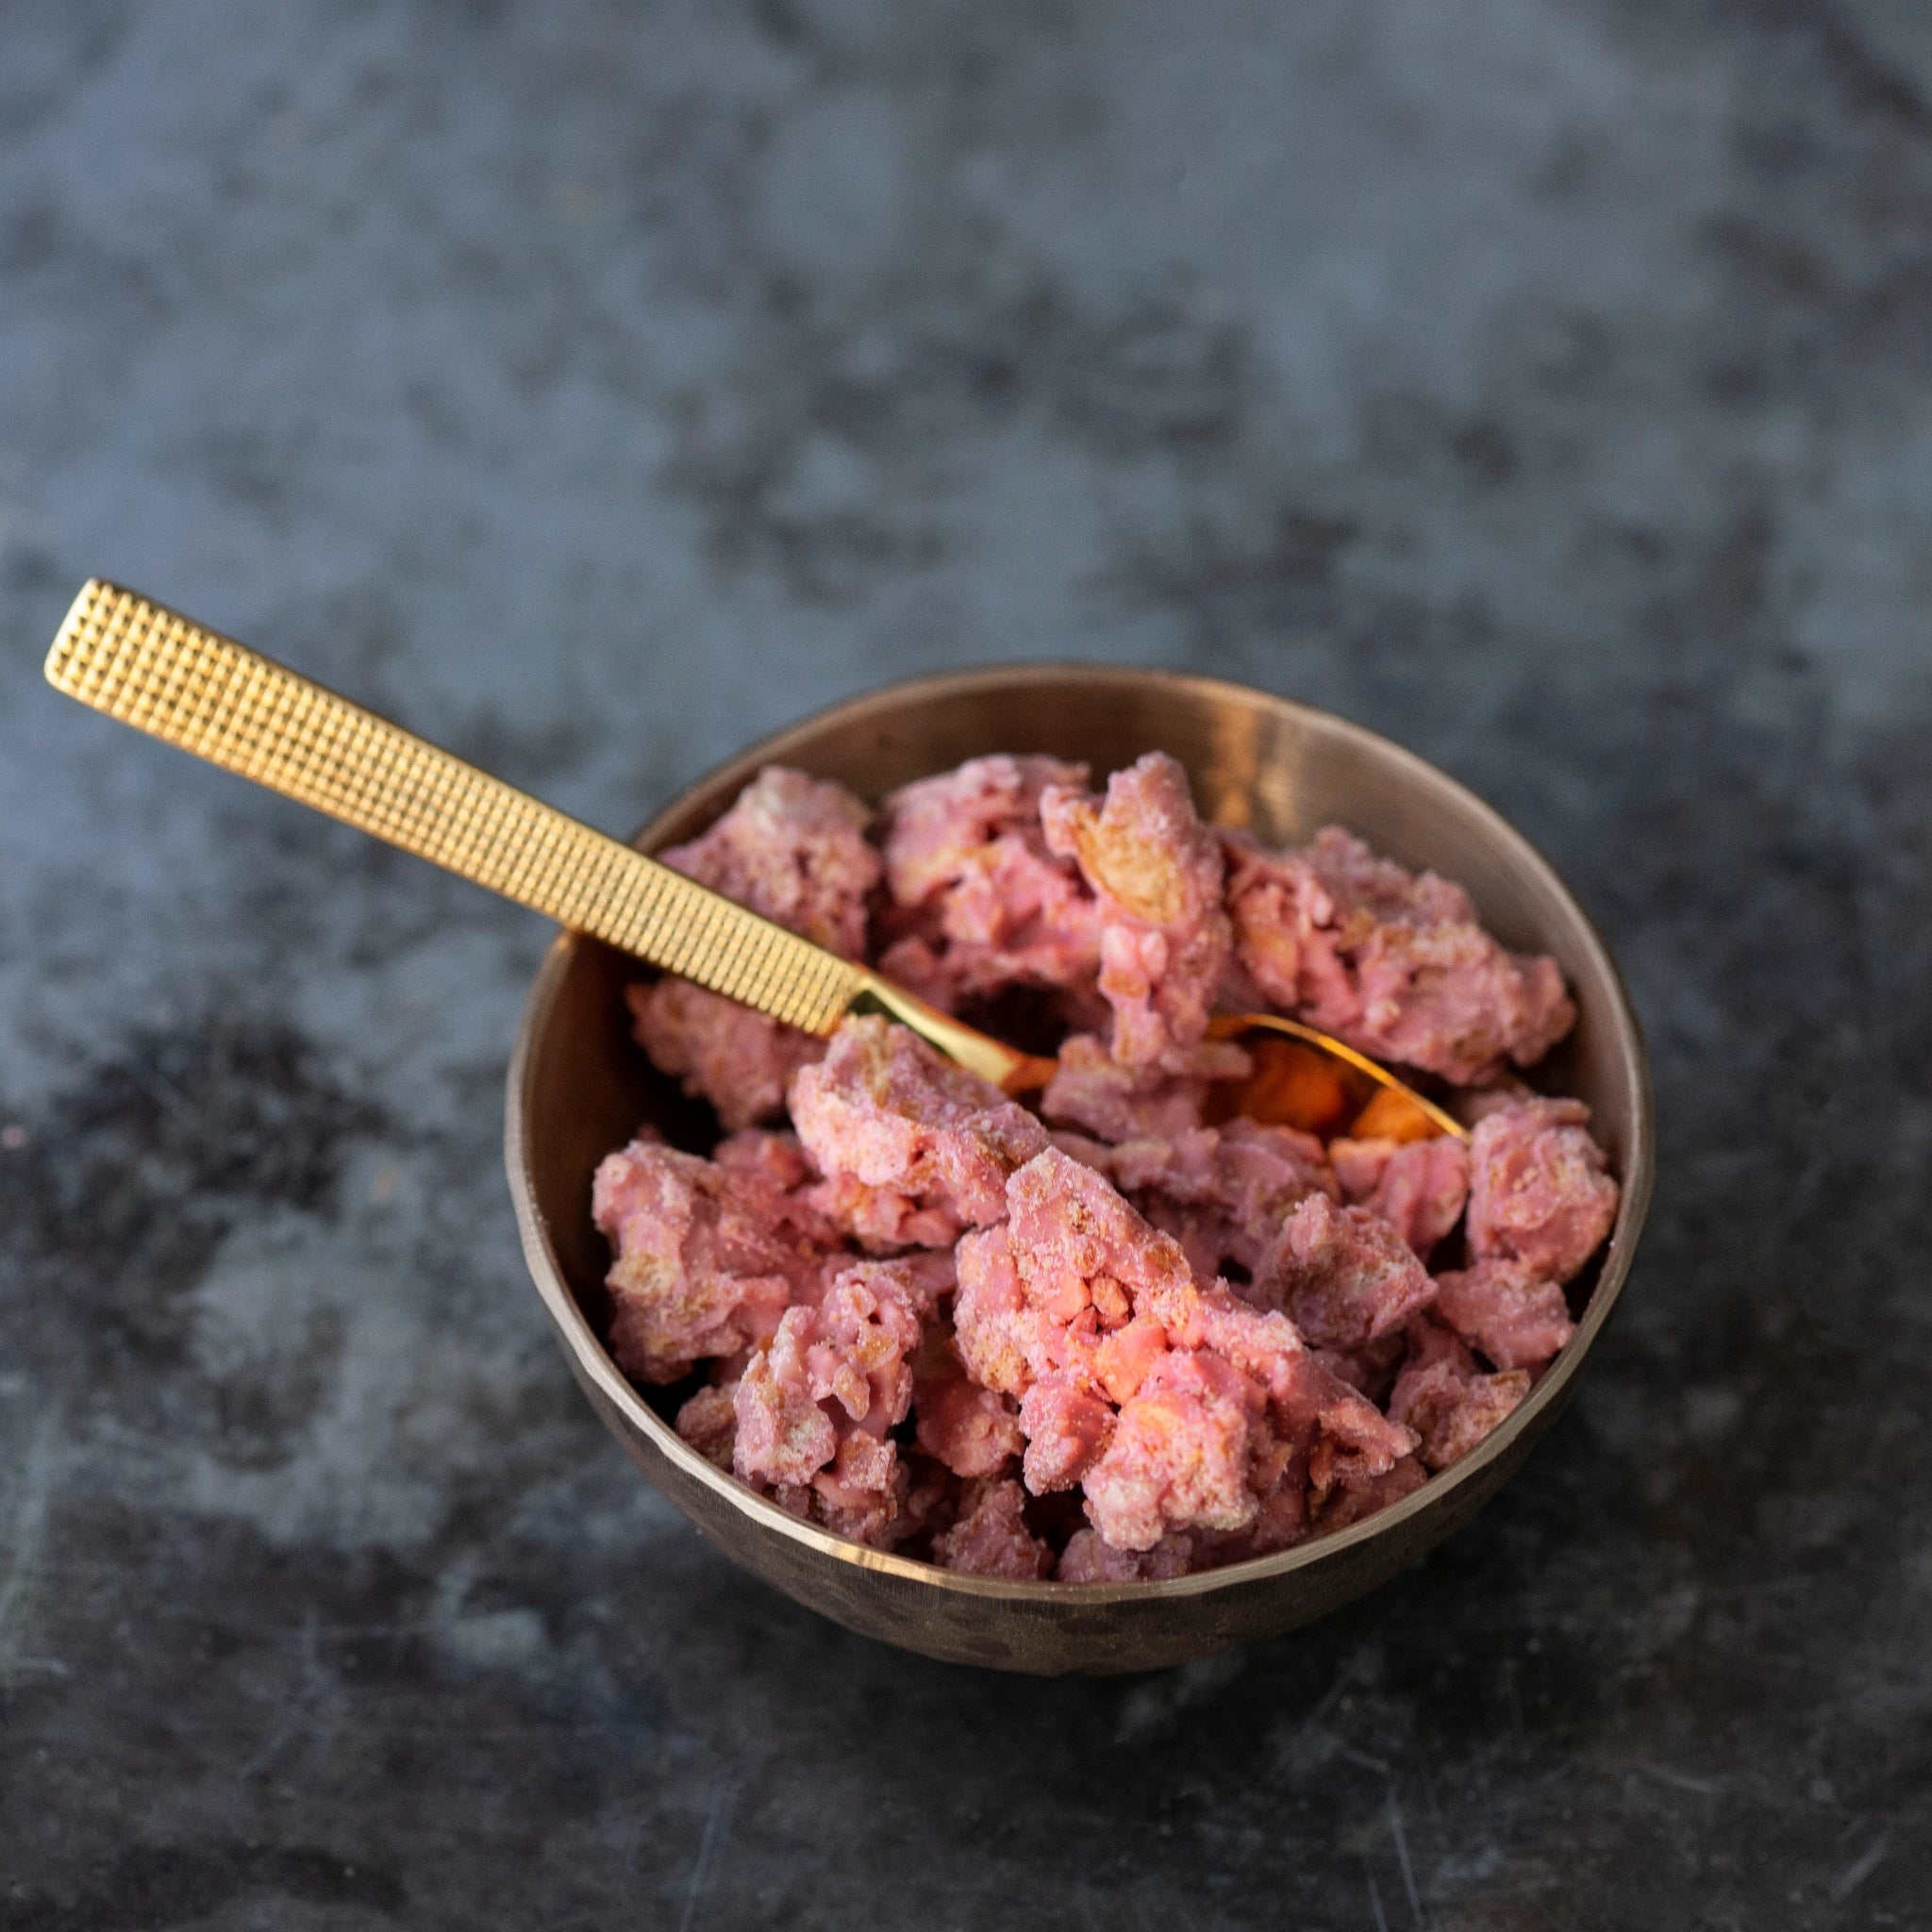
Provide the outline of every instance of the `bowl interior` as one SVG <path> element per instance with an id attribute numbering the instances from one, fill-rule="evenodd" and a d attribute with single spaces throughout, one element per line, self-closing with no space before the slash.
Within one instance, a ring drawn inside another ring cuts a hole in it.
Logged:
<path id="1" fill-rule="evenodd" d="M 1602 941 L 1545 861 L 1492 810 L 1426 762 L 1357 726 L 1267 694 L 1209 679 L 1083 667 L 1021 666 L 891 686 L 807 721 L 758 744 L 687 791 L 648 824 L 637 841 L 650 850 L 693 836 L 724 809 L 761 763 L 779 761 L 840 781 L 872 802 L 900 784 L 989 752 L 1043 752 L 1089 762 L 1097 777 L 1156 748 L 1172 753 L 1187 768 L 1202 815 L 1276 843 L 1298 841 L 1336 822 L 1410 868 L 1429 867 L 1465 886 L 1488 926 L 1508 946 L 1555 956 L 1579 1006 L 1578 1026 L 1535 1081 L 1587 1100 L 1624 1192 L 1618 1221 L 1573 1343 L 1516 1413 L 1476 1452 L 1404 1503 L 1340 1536 L 1202 1577 L 1071 1592 L 1062 1586 L 995 1585 L 965 1592 L 983 1601 L 1029 1595 L 1042 1604 L 1210 1592 L 1220 1581 L 1269 1570 L 1284 1581 L 1407 1523 L 1410 1533 L 1461 1484 L 1478 1497 L 1499 1481 L 1517 1438 L 1533 1434 L 1565 1393 L 1624 1281 L 1648 1196 L 1652 1135 L 1646 1062 L 1636 1023 Z M 533 1271 L 580 1381 L 655 1481 L 660 1458 L 689 1479 L 673 1497 L 715 1536 L 714 1505 L 748 1513 L 799 1546 L 797 1557 L 942 1578 L 947 1574 L 853 1550 L 789 1520 L 691 1456 L 650 1399 L 626 1384 L 600 1347 L 608 1252 L 589 1217 L 594 1166 L 645 1120 L 689 1145 L 701 1119 L 630 1041 L 622 993 L 638 964 L 597 942 L 568 935 L 558 941 L 533 991 L 510 1078 L 508 1150 L 512 1181 Z M 1474 1506 L 1466 1497 L 1439 1535 Z"/>

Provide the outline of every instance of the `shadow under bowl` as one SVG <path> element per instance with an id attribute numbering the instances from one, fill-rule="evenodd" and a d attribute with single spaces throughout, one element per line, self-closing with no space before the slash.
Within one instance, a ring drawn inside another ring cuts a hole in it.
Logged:
<path id="1" fill-rule="evenodd" d="M 941 1659 L 1037 1674 L 1124 1672 L 1164 1667 L 1308 1623 L 1383 1583 L 1462 1524 L 1515 1471 L 1568 1397 L 1626 1280 L 1651 1191 L 1654 1126 L 1647 1057 L 1637 1023 L 1606 946 L 1548 863 L 1494 811 L 1426 761 L 1348 722 L 1242 686 L 1199 677 L 1132 670 L 1030 665 L 988 669 L 907 681 L 844 703 L 767 739 L 690 788 L 646 824 L 636 842 L 652 850 L 692 837 L 717 816 L 762 764 L 780 761 L 840 781 L 873 802 L 898 785 L 990 752 L 1049 753 L 1109 773 L 1158 748 L 1183 763 L 1205 818 L 1285 844 L 1338 822 L 1408 868 L 1430 868 L 1466 887 L 1487 926 L 1512 949 L 1554 955 L 1575 995 L 1579 1024 L 1538 1074 L 1539 1083 L 1586 1100 L 1623 1189 L 1619 1214 L 1571 1341 L 1524 1402 L 1474 1451 L 1399 1504 L 1345 1530 L 1265 1557 L 1172 1580 L 1108 1586 L 1021 1583 L 965 1575 L 859 1546 L 802 1523 L 716 1469 L 675 1436 L 665 1393 L 633 1387 L 601 1343 L 608 1253 L 589 1214 L 596 1163 L 649 1120 L 675 1138 L 691 1107 L 631 1043 L 623 991 L 639 965 L 598 941 L 566 933 L 551 947 L 529 993 L 508 1080 L 506 1159 L 526 1261 L 571 1367 L 593 1407 L 650 1480 L 727 1557 L 783 1592 L 857 1632 Z"/>

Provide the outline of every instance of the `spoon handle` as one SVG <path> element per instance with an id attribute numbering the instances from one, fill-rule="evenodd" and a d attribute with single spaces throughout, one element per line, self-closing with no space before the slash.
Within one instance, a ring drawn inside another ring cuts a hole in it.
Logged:
<path id="1" fill-rule="evenodd" d="M 866 972 L 338 695 L 161 606 L 99 579 L 91 579 L 72 606 L 45 662 L 48 682 L 79 702 L 653 963 L 810 1032 L 829 1033 L 868 983 Z"/>

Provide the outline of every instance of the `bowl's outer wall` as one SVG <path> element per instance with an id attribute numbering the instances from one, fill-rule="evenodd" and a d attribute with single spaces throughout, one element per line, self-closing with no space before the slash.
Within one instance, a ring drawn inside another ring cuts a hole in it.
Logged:
<path id="1" fill-rule="evenodd" d="M 507 1157 L 528 1260 L 573 1369 L 600 1415 L 651 1480 L 721 1549 L 771 1585 L 855 1630 L 944 1659 L 1029 1672 L 1119 1671 L 1164 1666 L 1314 1619 L 1387 1579 L 1460 1524 L 1508 1477 L 1561 1405 L 1625 1277 L 1649 1193 L 1652 1127 L 1644 1047 L 1613 967 L 1588 921 L 1543 861 L 1490 809 L 1433 767 L 1355 725 L 1242 687 L 1158 674 L 1029 666 L 927 679 L 874 693 L 793 727 L 711 774 L 656 817 L 639 838 L 652 849 L 692 836 L 726 807 L 759 764 L 777 760 L 838 780 L 874 802 L 896 785 L 992 751 L 1048 752 L 1108 772 L 1158 748 L 1186 766 L 1204 816 L 1276 842 L 1304 839 L 1324 823 L 1341 823 L 1395 859 L 1458 880 L 1506 944 L 1556 956 L 1578 1001 L 1579 1026 L 1551 1066 L 1552 1083 L 1587 1100 L 1624 1189 L 1619 1220 L 1577 1337 L 1523 1407 L 1480 1449 L 1415 1496 L 1348 1532 L 1258 1561 L 1169 1583 L 1076 1589 L 973 1579 L 861 1550 L 796 1523 L 698 1458 L 612 1366 L 597 1340 L 608 1251 L 589 1219 L 590 1182 L 598 1160 L 644 1121 L 667 1118 L 676 1099 L 630 1041 L 621 990 L 639 968 L 599 943 L 566 935 L 552 949 L 532 990 L 509 1077 Z"/>

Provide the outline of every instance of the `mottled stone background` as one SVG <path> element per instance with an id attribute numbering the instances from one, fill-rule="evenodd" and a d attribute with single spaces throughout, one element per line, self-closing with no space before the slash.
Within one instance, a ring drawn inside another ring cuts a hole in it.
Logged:
<path id="1" fill-rule="evenodd" d="M 42 1932 L 181 1926 L 1449 1928 L 1925 1925 L 1932 1893 L 1932 27 L 1921 0 L 6 0 L 0 37 L 0 1925 Z M 1307 1634 L 1154 1679 L 1037 1684 L 935 1666 L 844 1636 L 734 1573 L 643 1487 L 575 1395 L 522 1274 L 498 1164 L 500 1080 L 541 924 L 58 701 L 39 661 L 78 580 L 98 571 L 177 602 L 614 829 L 767 727 L 887 676 L 966 661 L 1047 655 L 1208 668 L 1332 707 L 1406 741 L 1493 797 L 1555 857 L 1614 942 L 1652 1036 L 1663 1126 L 1658 1197 L 1637 1278 L 1574 1407 L 1505 1498 L 1421 1572 Z"/>

